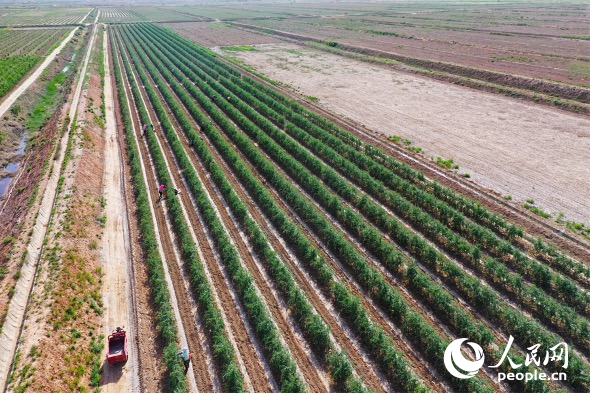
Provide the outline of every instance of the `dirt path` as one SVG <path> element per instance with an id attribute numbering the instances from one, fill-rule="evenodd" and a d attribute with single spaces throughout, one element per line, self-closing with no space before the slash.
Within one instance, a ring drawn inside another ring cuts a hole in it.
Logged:
<path id="1" fill-rule="evenodd" d="M 45 69 L 55 58 L 72 38 L 78 27 L 76 27 L 71 32 L 54 51 L 51 52 L 34 72 L 6 97 L 0 104 L 0 116 L 1 118 L 4 114 L 25 91 L 42 73 Z"/>
<path id="2" fill-rule="evenodd" d="M 82 24 L 87 17 L 89 16 L 93 9 L 93 7 L 78 23 L 78 24 Z M 96 18 L 94 22 L 96 25 L 96 22 L 98 18 Z"/>
<path id="3" fill-rule="evenodd" d="M 416 145 L 425 149 L 426 156 L 440 156 L 446 159 L 451 158 L 460 166 L 460 173 L 469 173 L 476 182 L 503 194 L 510 194 L 519 202 L 533 197 L 538 205 L 551 213 L 564 212 L 566 219 L 590 222 L 590 200 L 584 198 L 590 191 L 586 180 L 590 175 L 590 169 L 584 160 L 590 147 L 590 119 L 499 96 L 442 83 L 327 53 L 322 53 L 294 45 L 257 46 L 257 51 L 238 52 L 236 56 L 271 78 L 291 85 L 302 94 L 318 97 L 323 107 L 385 134 L 396 134 L 409 139 Z"/>
<path id="4" fill-rule="evenodd" d="M 124 190 L 121 158 L 117 135 L 117 127 L 114 112 L 114 104 L 111 71 L 109 65 L 109 54 L 107 46 L 107 33 L 105 29 L 104 34 L 103 47 L 105 62 L 105 79 L 104 90 L 106 114 L 105 131 L 104 174 L 103 185 L 106 204 L 105 211 L 107 218 L 101 253 L 104 276 L 103 283 L 103 299 L 105 307 L 103 334 L 107 337 L 117 326 L 125 327 L 129 337 L 129 359 L 127 363 L 112 366 L 105 364 L 102 377 L 102 388 L 108 392 L 136 392 L 140 390 L 138 369 L 139 363 L 135 338 L 137 334 L 136 325 L 136 314 L 133 289 L 131 260 L 130 255 L 128 215 L 124 197 Z"/>
<path id="5" fill-rule="evenodd" d="M 40 207 L 37 220 L 34 225 L 30 242 L 27 248 L 27 255 L 21 270 L 21 276 L 15 287 L 15 293 L 9 305 L 7 316 L 0 338 L 0 388 L 5 388 L 20 334 L 25 313 L 36 272 L 39 259 L 43 249 L 43 243 L 52 214 L 52 209 L 54 205 L 62 164 L 65 154 L 69 133 L 65 132 L 61 140 L 58 158 L 54 163 L 54 170 L 49 179 Z M 95 26 L 88 47 L 86 55 L 69 112 L 70 120 L 67 130 L 71 129 L 81 92 L 96 32 L 96 24 Z M 62 48 L 69 39 L 66 39 L 58 49 Z M 74 30 L 68 37 L 73 36 Z"/>

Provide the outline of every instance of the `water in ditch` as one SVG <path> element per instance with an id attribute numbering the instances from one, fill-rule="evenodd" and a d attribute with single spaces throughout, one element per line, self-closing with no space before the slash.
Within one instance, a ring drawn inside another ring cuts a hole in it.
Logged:
<path id="1" fill-rule="evenodd" d="M 8 173 L 8 175 L 0 179 L 0 198 L 4 196 L 8 189 L 11 181 L 18 170 L 20 165 L 20 161 L 22 158 L 26 144 L 26 139 L 24 136 L 19 142 L 19 147 L 15 152 L 19 160 L 12 162 L 8 163 L 3 169 L 5 173 Z"/>

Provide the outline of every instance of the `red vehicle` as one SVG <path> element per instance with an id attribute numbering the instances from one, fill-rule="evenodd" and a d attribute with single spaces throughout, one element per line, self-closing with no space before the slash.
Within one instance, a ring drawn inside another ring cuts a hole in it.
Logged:
<path id="1" fill-rule="evenodd" d="M 107 360 L 109 364 L 114 364 L 127 361 L 128 357 L 127 340 L 126 331 L 120 327 L 117 327 L 115 331 L 108 337 L 108 343 Z"/>

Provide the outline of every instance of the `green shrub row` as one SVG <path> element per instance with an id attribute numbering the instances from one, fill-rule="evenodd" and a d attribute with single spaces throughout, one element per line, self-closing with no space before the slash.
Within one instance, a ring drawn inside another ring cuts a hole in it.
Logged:
<path id="1" fill-rule="evenodd" d="M 364 391 L 362 382 L 355 377 L 350 366 L 350 361 L 344 353 L 338 354 L 330 339 L 330 331 L 321 317 L 315 313 L 307 298 L 295 281 L 290 270 L 280 259 L 272 249 L 264 234 L 257 224 L 251 217 L 246 206 L 240 199 L 222 169 L 215 161 L 206 144 L 199 136 L 165 84 L 159 77 L 154 67 L 150 65 L 141 51 L 137 50 L 136 42 L 132 42 L 137 54 L 160 91 L 164 99 L 174 115 L 189 141 L 194 141 L 193 147 L 205 167 L 218 187 L 233 213 L 238 220 L 254 250 L 267 268 L 280 293 L 285 299 L 294 319 L 321 360 L 327 364 L 332 375 L 333 380 L 339 389 L 351 392 Z M 171 146 L 180 146 L 180 141 L 175 134 L 166 134 Z M 184 152 L 175 150 L 179 162 L 188 163 L 189 161 Z M 183 170 L 190 178 L 195 170 L 191 166 Z"/>
<path id="2" fill-rule="evenodd" d="M 188 262 L 190 273 L 189 279 L 198 298 L 199 305 L 202 309 L 203 317 L 210 338 L 215 359 L 220 368 L 221 374 L 220 380 L 225 391 L 230 392 L 239 392 L 244 391 L 242 377 L 236 362 L 233 348 L 226 336 L 223 319 L 216 305 L 195 245 L 190 237 L 187 225 L 184 220 L 178 199 L 170 188 L 166 189 L 166 194 L 169 210 L 183 258 Z M 161 181 L 165 184 L 171 184 L 163 158 L 161 154 L 153 159 Z M 131 73 L 126 56 L 121 56 L 136 102 L 141 102 L 140 93 Z M 148 116 L 144 106 L 136 105 L 142 124 L 148 124 Z M 150 149 L 157 148 L 157 139 L 151 134 L 147 136 Z M 179 359 L 176 357 L 176 365 Z"/>
<path id="3" fill-rule="evenodd" d="M 204 133 L 208 136 L 251 194 L 285 239 L 292 247 L 302 262 L 307 263 L 314 273 L 314 279 L 324 288 L 328 288 L 333 295 L 336 283 L 333 279 L 333 273 L 319 253 L 306 238 L 298 227 L 285 215 L 265 188 L 250 171 L 229 143 L 222 137 L 204 114 L 199 110 L 190 97 L 173 78 L 167 67 L 162 67 L 158 70 L 166 77 L 170 84 Z M 353 322 L 352 327 L 359 335 L 362 344 L 369 347 L 370 354 L 378 356 L 383 368 L 395 383 L 399 387 L 406 391 L 422 391 L 427 390 L 408 368 L 407 364 L 401 355 L 394 347 L 391 339 L 384 335 L 383 330 L 368 319 L 363 309 L 347 309 L 352 312 L 348 314 L 349 321 Z M 338 309 L 343 310 L 348 307 L 347 302 L 355 299 L 351 295 L 336 299 Z M 333 367 L 338 368 L 341 363 L 332 362 Z M 230 122 L 226 120 L 225 125 L 232 127 Z M 149 56 L 152 51 L 146 50 Z"/>
<path id="4" fill-rule="evenodd" d="M 277 91 L 241 73 L 230 66 L 220 61 L 214 61 L 227 74 L 240 78 L 249 85 L 270 96 L 275 102 L 283 104 L 290 108 L 290 112 L 303 115 L 314 123 L 342 140 L 360 152 L 382 164 L 403 178 L 429 189 L 439 198 L 446 201 L 458 210 L 477 221 L 502 234 L 512 236 L 523 236 L 522 229 L 509 223 L 502 217 L 488 210 L 479 203 L 463 196 L 435 182 L 428 181 L 421 172 L 414 169 L 409 165 L 395 159 L 380 149 L 364 142 L 350 133 L 341 129 L 328 120 L 307 109 L 296 101 L 288 98 Z M 180 37 L 169 29 L 160 29 L 150 25 L 143 25 L 154 33 L 173 38 L 181 42 L 187 50 L 193 50 L 204 58 L 212 60 L 217 56 L 208 49 L 202 47 L 190 40 Z"/>
<path id="5" fill-rule="evenodd" d="M 338 169 L 366 192 L 370 193 L 383 202 L 448 251 L 458 256 L 473 268 L 483 273 L 489 282 L 510 294 L 526 307 L 561 333 L 576 340 L 580 347 L 588 349 L 590 345 L 589 323 L 572 308 L 553 299 L 536 286 L 530 285 L 518 274 L 512 273 L 502 263 L 490 258 L 485 259 L 481 265 L 481 251 L 453 232 L 447 227 L 397 194 L 388 190 L 379 182 L 375 180 L 319 141 L 292 124 L 286 123 L 285 129 L 299 141 L 308 140 L 307 147 Z M 422 238 L 406 228 L 384 209 L 365 196 L 362 196 L 335 171 L 323 163 L 260 114 L 264 112 L 280 119 L 280 115 L 269 109 L 262 103 L 256 103 L 257 113 L 247 104 L 256 101 L 253 97 L 235 87 L 240 94 L 239 99 L 231 101 L 231 105 L 236 108 L 265 133 L 259 133 L 252 137 L 263 147 L 268 145 L 273 150 L 269 154 L 280 164 L 289 168 L 290 174 L 306 184 L 301 185 L 317 199 L 329 201 L 327 190 L 322 197 L 317 197 L 321 187 L 319 180 L 313 181 L 313 173 L 334 191 L 358 210 L 396 242 L 419 258 L 428 258 L 427 254 L 433 250 Z M 515 251 L 507 241 L 501 245 L 514 253 L 514 267 L 530 281 L 539 283 L 562 300 L 570 302 L 583 314 L 590 306 L 590 297 L 582 293 L 573 282 L 550 271 L 546 266 L 528 258 L 519 251 Z M 207 83 L 219 96 L 230 97 L 233 93 L 218 85 L 215 80 L 202 75 L 201 81 Z M 351 232 L 358 234 L 368 231 L 361 224 L 360 215 L 355 223 L 342 217 Z M 382 238 L 375 230 L 372 235 L 362 237 L 372 245 L 364 245 L 369 248 Z M 307 174 L 300 165 L 289 163 L 285 151 L 308 168 Z M 379 253 L 372 248 L 373 252 L 389 260 L 395 256 L 390 250 Z M 335 204 L 330 212 L 335 215 L 341 212 L 342 206 Z M 200 72 L 190 63 L 186 66 L 193 71 Z M 281 147 L 273 144 L 267 136 L 272 137 Z M 249 124 L 245 122 L 240 125 L 248 130 Z M 181 55 L 174 53 L 181 62 Z M 400 269 L 395 264 L 392 269 Z M 488 231 L 495 238 L 494 234 Z"/>
<path id="6" fill-rule="evenodd" d="M 537 258 L 552 266 L 557 267 L 558 270 L 575 279 L 586 287 L 590 286 L 590 265 L 584 263 L 573 259 L 558 249 L 555 245 L 544 242 L 539 238 L 532 240 Z"/>
<path id="7" fill-rule="evenodd" d="M 170 296 L 165 279 L 162 260 L 159 254 L 154 226 L 151 215 L 147 193 L 141 169 L 141 160 L 136 147 L 131 117 L 126 102 L 127 98 L 121 74 L 114 47 L 112 33 L 110 35 L 115 77 L 124 131 L 127 144 L 128 162 L 130 168 L 137 211 L 138 225 L 141 236 L 140 241 L 144 257 L 149 273 L 149 280 L 152 296 L 157 312 L 156 316 L 159 332 L 164 342 L 164 358 L 166 367 L 167 383 L 166 391 L 173 392 L 186 392 L 187 388 L 182 370 L 177 357 L 179 349 L 177 342 L 178 337 L 176 324 L 170 301 Z"/>
<path id="8" fill-rule="evenodd" d="M 305 385 L 298 372 L 291 355 L 280 339 L 280 334 L 266 306 L 257 293 L 251 276 L 241 264 L 239 254 L 230 240 L 197 175 L 188 158 L 184 157 L 178 157 L 177 161 L 180 168 L 188 172 L 185 178 L 190 189 L 195 197 L 199 210 L 205 221 L 220 257 L 227 270 L 256 335 L 268 360 L 272 372 L 282 391 L 289 392 L 301 392 L 305 390 Z M 136 70 L 143 82 L 147 93 L 158 117 L 162 128 L 167 135 L 173 135 L 174 131 L 169 119 L 154 90 L 142 69 L 138 66 Z M 165 160 L 154 133 L 147 133 L 146 137 L 156 169 L 163 184 L 172 184 Z M 179 199 L 169 187 L 166 196 L 172 217 L 181 218 L 181 211 Z M 177 225 L 177 234 L 180 238 L 184 233 L 188 238 L 190 233 L 184 221 L 183 226 Z M 174 153 L 179 153 L 182 149 L 181 142 L 177 139 L 171 146 Z M 141 121 L 147 124 L 149 120 L 146 111 Z M 142 100 L 137 95 L 136 100 Z"/>
<path id="9" fill-rule="evenodd" d="M 331 224 L 324 220 L 314 207 L 310 206 L 299 194 L 299 192 L 270 165 L 269 169 L 273 172 L 272 179 L 263 174 L 271 184 L 276 182 L 289 189 L 285 191 L 277 189 L 281 196 L 292 195 L 299 205 L 299 209 L 295 208 L 296 212 L 303 217 L 314 222 L 310 227 L 320 232 L 320 236 L 336 255 L 341 257 L 353 270 L 357 275 L 366 277 L 364 285 L 372 295 L 376 297 L 408 337 L 421 345 L 421 350 L 436 368 L 444 370 L 440 363 L 446 345 L 434 328 L 427 324 L 421 315 L 409 308 L 402 296 L 385 281 L 379 272 L 369 267 L 366 262 Z M 199 103 L 226 132 L 230 129 L 238 133 L 226 116 L 213 105 L 210 100 L 197 90 L 191 81 L 187 80 L 182 83 L 189 92 L 196 98 Z M 245 150 L 248 145 L 256 160 L 267 161 L 255 149 L 247 139 L 243 137 L 242 144 L 236 143 L 243 153 L 247 155 Z M 464 389 L 469 386 L 476 387 L 480 382 L 474 380 L 467 382 L 457 380 L 454 381 L 455 387 Z M 240 114 L 236 112 L 231 118 L 239 124 Z M 214 101 L 223 102 L 221 96 L 215 94 Z M 174 69 L 173 65 L 164 63 L 167 68 Z M 182 67 L 177 65 L 184 72 L 190 72 Z M 253 162 L 254 166 L 259 168 L 260 164 Z M 247 121 L 243 115 L 241 121 Z M 201 89 L 208 89 L 198 84 Z"/>
<path id="10" fill-rule="evenodd" d="M 469 294 L 472 299 L 478 300 L 482 304 L 488 304 L 490 300 L 486 300 L 482 297 L 474 296 L 472 291 L 468 282 L 473 280 L 473 278 L 469 278 L 462 272 L 462 278 L 464 281 L 467 280 L 462 288 L 464 293 Z M 212 92 L 208 86 L 199 86 L 205 91 L 209 90 L 209 94 L 218 100 L 218 104 L 223 106 L 224 104 L 227 105 L 227 102 L 219 95 L 215 92 Z M 515 311 L 508 310 L 509 305 L 505 303 L 503 303 L 504 308 L 501 309 L 504 313 L 504 317 L 509 316 Z M 437 259 L 442 256 L 437 255 L 435 251 L 431 251 L 435 254 L 430 253 L 426 256 L 430 255 L 433 260 L 432 263 L 435 264 L 437 263 Z M 490 294 L 494 294 L 496 299 L 500 299 L 489 289 L 485 288 L 483 291 L 479 291 L 479 295 L 484 294 L 488 295 Z M 192 77 L 193 81 L 197 80 L 195 74 L 190 72 L 190 70 L 186 70 L 181 67 L 182 71 L 186 73 Z M 534 341 L 534 336 L 532 339 L 529 333 L 525 330 L 521 330 L 522 333 L 527 334 L 527 339 Z M 538 327 L 536 331 L 543 333 L 542 327 Z M 510 327 L 519 327 L 519 324 L 511 324 Z M 234 97 L 231 103 L 235 103 L 237 101 Z M 532 324 L 536 325 L 538 324 L 529 320 Z M 191 91 L 190 86 L 186 89 Z M 234 122 L 235 121 L 240 118 L 234 118 Z M 527 343 L 526 339 L 522 342 Z M 246 127 L 244 131 L 248 131 Z M 446 264 L 442 266 L 446 268 Z M 524 323 L 527 323 L 526 319 Z M 450 269 L 451 267 L 447 268 Z"/>
<path id="11" fill-rule="evenodd" d="M 529 258 L 508 242 L 501 239 L 488 229 L 467 219 L 459 212 L 433 195 L 402 179 L 309 121 L 307 117 L 293 113 L 286 107 L 238 77 L 227 80 L 218 66 L 194 56 L 190 59 L 179 57 L 194 72 L 199 74 L 198 65 L 202 71 L 199 76 L 206 81 L 226 98 L 230 91 L 220 91 L 220 85 L 205 76 L 204 72 L 230 90 L 246 103 L 280 127 L 284 126 L 290 135 L 354 182 L 367 192 L 436 241 L 449 252 L 468 259 L 479 270 L 491 269 L 483 273 L 493 280 L 498 272 L 507 273 L 502 264 L 492 260 L 482 266 L 478 263 L 481 257 L 479 246 L 490 252 L 532 282 L 562 301 L 567 302 L 580 313 L 587 315 L 590 311 L 590 295 L 578 288 L 574 282 L 555 273 L 545 265 Z M 538 289 L 526 287 L 520 276 L 510 273 L 510 283 L 504 286 L 505 290 L 530 300 L 542 294 Z M 553 316 L 556 311 L 559 315 L 560 328 L 568 326 L 565 322 L 572 322 L 573 310 L 568 307 L 561 311 L 559 303 L 548 301 L 553 306 L 545 310 L 544 316 Z M 264 130 L 274 129 L 265 118 L 248 117 Z M 578 320 L 577 327 L 586 327 L 588 323 L 573 316 L 573 321 Z M 277 135 L 285 142 L 284 133 L 276 131 L 273 138 Z M 458 232 L 475 246 L 471 245 L 449 228 Z M 583 329 L 577 328 L 583 338 L 588 338 Z M 238 100 L 237 104 L 248 110 L 247 106 Z M 441 221 L 434 220 L 425 211 Z M 291 153 L 297 148 L 286 149 Z M 409 200 L 423 209 L 416 208 Z M 386 185 L 395 192 L 387 190 Z"/>

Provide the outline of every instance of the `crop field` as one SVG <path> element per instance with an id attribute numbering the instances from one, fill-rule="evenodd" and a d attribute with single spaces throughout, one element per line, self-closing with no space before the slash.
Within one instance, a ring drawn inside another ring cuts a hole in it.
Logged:
<path id="1" fill-rule="evenodd" d="M 586 39 L 587 27 L 586 18 L 577 6 L 549 6 L 545 8 L 536 8 L 532 13 L 525 9 L 520 12 L 511 7 L 507 12 L 502 9 L 493 11 L 451 12 L 447 10 L 413 14 L 380 12 L 376 15 L 291 18 L 284 20 L 280 18 L 249 20 L 244 23 L 358 47 L 394 53 L 398 55 L 438 62 L 448 62 L 478 69 L 483 69 L 538 78 L 544 78 L 575 85 L 590 87 L 590 74 L 588 73 L 590 42 Z"/>
<path id="2" fill-rule="evenodd" d="M 0 80 L 0 98 L 13 88 L 41 59 L 58 45 L 70 29 L 46 29 L 24 30 L 0 29 L 0 74 L 2 77 Z"/>
<path id="3" fill-rule="evenodd" d="M 137 6 L 128 8 L 101 8 L 100 22 L 113 23 L 144 22 L 142 21 L 156 22 L 196 21 L 206 19 L 193 15 L 187 11 L 187 7 L 171 7 L 167 6 L 161 7 L 152 7 Z"/>
<path id="4" fill-rule="evenodd" d="M 580 4 L 541 2 L 534 7 L 516 2 L 479 5 L 437 2 L 411 3 L 245 3 L 138 6 L 112 4 L 85 9 L 73 28 L 62 8 L 63 28 L 0 29 L 0 74 L 15 75 L 8 90 L 18 88 L 27 60 L 34 64 L 54 48 L 55 60 L 48 58 L 41 86 L 33 86 L 41 102 L 27 96 L 2 108 L 6 124 L 27 124 L 40 107 L 52 112 L 22 139 L 27 141 L 12 182 L 0 200 L 0 389 L 16 392 L 590 392 L 590 246 L 587 226 L 566 216 L 548 217 L 531 197 L 525 206 L 490 189 L 476 170 L 471 180 L 459 168 L 472 154 L 485 165 L 505 169 L 531 154 L 531 166 L 543 170 L 538 160 L 560 160 L 544 149 L 521 145 L 524 140 L 555 140 L 556 155 L 567 143 L 573 145 L 563 163 L 579 176 L 585 173 L 581 161 L 587 142 L 586 77 L 558 73 L 571 59 L 585 65 L 583 30 Z M 563 165 L 539 175 L 523 165 L 520 174 L 540 193 L 547 192 Z M 547 196 L 562 210 L 587 204 L 572 193 L 585 187 L 564 175 L 568 184 L 559 197 Z M 520 97 L 482 87 L 451 85 L 452 77 L 528 91 Z M 539 67 L 554 70 L 533 76 L 526 68 L 509 68 L 507 56 L 531 57 Z M 437 144 L 444 149 L 466 149 L 466 156 L 427 158 Z M 21 15 L 44 9 L 13 9 L 0 15 L 35 25 Z M 523 156 L 498 166 L 494 149 Z M 526 99 L 526 94 L 552 97 L 565 105 Z M 495 133 L 482 134 L 477 122 L 499 128 Z M 113 332 L 125 339 L 114 350 Z M 462 112 L 451 108 L 454 101 L 464 103 Z M 542 29 L 548 23 L 569 30 Z M 457 68 L 435 69 L 449 61 Z M 513 120 L 510 128 L 494 121 Z M 541 37 L 562 43 L 541 44 Z M 540 129 L 558 123 L 563 129 Z M 513 79 L 501 79 L 511 69 Z M 490 169 L 490 179 L 502 177 Z"/>
<path id="5" fill-rule="evenodd" d="M 508 332 L 520 340 L 510 353 L 513 360 L 523 360 L 526 344 L 532 341 L 559 342 L 564 338 L 572 344 L 569 369 L 582 377 L 588 370 L 588 266 L 552 249 L 541 241 L 530 243 L 522 229 L 424 177 L 260 83 L 238 73 L 207 50 L 152 25 L 112 26 L 111 43 L 126 122 L 126 141 L 147 177 L 137 187 L 162 183 L 183 190 L 178 196 L 170 187 L 155 213 L 165 248 L 177 249 L 178 262 L 167 261 L 171 269 L 182 271 L 177 275 L 171 274 L 175 289 L 185 289 L 204 312 L 218 316 L 221 335 L 204 337 L 213 350 L 222 347 L 227 350 L 197 356 L 219 370 L 212 377 L 205 368 L 194 368 L 197 385 L 210 388 L 218 375 L 222 389 L 289 390 L 427 390 L 497 391 L 507 389 L 485 374 L 467 382 L 447 375 L 440 361 L 451 338 L 463 336 L 475 339 L 498 362 Z M 519 391 L 556 390 L 555 383 L 519 383 L 510 388 Z M 584 378 L 565 382 L 571 390 L 588 390 Z M 245 333 L 251 348 L 231 343 Z M 211 322 L 206 316 L 186 318 L 202 322 L 206 333 Z M 142 124 L 155 124 L 155 130 L 141 134 Z M 240 325 L 232 315 L 243 315 Z M 199 289 L 211 295 L 201 299 Z"/>
<path id="6" fill-rule="evenodd" d="M 84 18 L 93 8 L 46 7 L 36 7 L 34 8 L 20 8 L 16 9 L 10 8 L 4 8 L 0 9 L 0 26 L 31 26 L 54 25 L 72 25 L 80 23 Z"/>
<path id="7" fill-rule="evenodd" d="M 210 47 L 223 46 L 248 45 L 278 43 L 283 42 L 278 38 L 259 34 L 255 32 L 246 31 L 224 23 L 212 22 L 185 22 L 181 23 L 164 23 L 163 26 L 168 27 L 185 37 L 190 39 L 204 46 Z"/>
<path id="8" fill-rule="evenodd" d="M 100 11 L 99 21 L 107 23 L 120 22 L 137 21 L 141 20 L 138 14 L 132 11 L 119 8 L 101 8 Z"/>
<path id="9" fill-rule="evenodd" d="M 50 28 L 46 29 L 33 29 L 29 30 L 15 29 L 0 29 L 0 57 L 7 57 L 25 55 L 42 56 L 50 52 L 51 48 L 57 44 L 70 30 L 66 28 Z"/>

